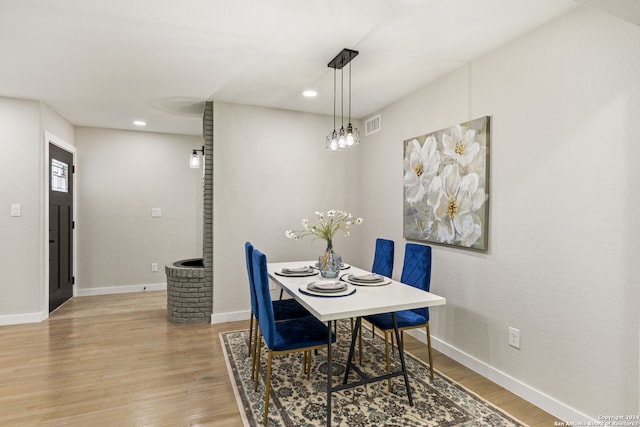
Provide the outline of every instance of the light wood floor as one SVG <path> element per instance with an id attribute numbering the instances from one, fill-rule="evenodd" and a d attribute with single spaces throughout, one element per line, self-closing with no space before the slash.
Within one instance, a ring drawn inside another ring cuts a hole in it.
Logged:
<path id="1" fill-rule="evenodd" d="M 223 331 L 242 329 L 248 327 L 248 321 L 219 324 L 178 325 L 166 320 L 166 292 L 146 292 L 129 294 L 77 297 L 66 303 L 42 323 L 0 327 L 0 426 L 243 426 L 229 378 L 218 334 Z M 434 356 L 434 364 L 437 369 L 531 426 L 552 426 L 555 418 L 437 352 Z M 421 359 L 427 355 L 425 345 L 407 335 L 406 348 Z"/>

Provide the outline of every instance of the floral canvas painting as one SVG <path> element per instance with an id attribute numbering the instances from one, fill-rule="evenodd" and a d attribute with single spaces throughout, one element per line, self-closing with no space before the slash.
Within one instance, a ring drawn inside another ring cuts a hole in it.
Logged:
<path id="1" fill-rule="evenodd" d="M 487 250 L 488 240 L 488 204 L 490 117 L 487 116 L 404 141 L 404 164 L 403 229 L 405 238 L 483 250 Z"/>

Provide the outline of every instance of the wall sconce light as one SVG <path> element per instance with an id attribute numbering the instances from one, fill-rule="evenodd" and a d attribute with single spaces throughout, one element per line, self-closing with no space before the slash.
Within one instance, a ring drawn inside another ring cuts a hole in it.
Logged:
<path id="1" fill-rule="evenodd" d="M 190 168 L 195 169 L 199 168 L 200 166 L 200 158 L 197 152 L 201 152 L 203 157 L 204 157 L 204 146 L 202 146 L 202 149 L 193 149 L 190 158 Z"/>

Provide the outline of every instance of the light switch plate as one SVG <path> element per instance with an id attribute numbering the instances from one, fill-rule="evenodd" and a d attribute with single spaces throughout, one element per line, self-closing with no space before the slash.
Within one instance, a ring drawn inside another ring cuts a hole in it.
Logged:
<path id="1" fill-rule="evenodd" d="M 152 208 L 151 211 L 151 216 L 154 217 L 162 217 L 161 208 Z"/>
<path id="2" fill-rule="evenodd" d="M 10 215 L 13 217 L 20 217 L 21 215 L 21 205 L 19 204 L 11 204 L 11 206 Z"/>
<path id="3" fill-rule="evenodd" d="M 517 349 L 520 349 L 520 330 L 512 327 L 509 327 L 509 345 Z"/>

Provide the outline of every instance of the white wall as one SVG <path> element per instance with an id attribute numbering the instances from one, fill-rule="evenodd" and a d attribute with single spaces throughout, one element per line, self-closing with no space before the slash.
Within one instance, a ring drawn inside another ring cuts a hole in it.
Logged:
<path id="1" fill-rule="evenodd" d="M 639 243 L 640 226 L 635 217 L 640 210 L 639 180 L 640 142 L 640 27 L 582 8 L 478 60 L 382 111 L 382 131 L 364 140 L 360 148 L 360 208 L 367 221 L 365 243 L 383 233 L 397 242 L 396 275 L 400 274 L 404 241 L 402 235 L 402 158 L 403 140 L 487 114 L 492 118 L 489 251 L 481 253 L 433 245 L 432 291 L 447 298 L 447 305 L 432 310 L 432 334 L 442 343 L 441 348 L 474 360 L 492 372 L 521 383 L 558 415 L 582 413 L 591 416 L 639 413 Z M 521 350 L 508 347 L 508 326 L 521 329 Z"/>
<path id="2" fill-rule="evenodd" d="M 0 97 L 0 148 L 3 152 L 0 156 L 0 235 L 4 244 L 0 247 L 0 270 L 3 274 L 0 278 L 0 324 L 35 322 L 45 318 L 48 312 L 48 304 L 45 300 L 44 241 L 45 226 L 44 215 L 44 196 L 46 189 L 44 185 L 45 155 L 44 131 L 47 131 L 64 138 L 69 144 L 73 144 L 72 126 L 67 121 L 41 102 Z M 10 207 L 13 203 L 21 206 L 21 217 L 10 217 Z"/>
<path id="3" fill-rule="evenodd" d="M 326 135 L 331 129 L 333 118 L 287 111 L 216 102 L 214 106 L 214 322 L 248 317 L 249 297 L 244 254 L 244 243 L 249 240 L 272 261 L 317 258 L 325 248 L 325 242 L 308 238 L 296 241 L 285 238 L 285 230 L 301 228 L 301 218 L 313 218 L 315 211 L 326 211 L 332 208 L 346 210 L 359 215 L 357 201 L 358 147 L 348 151 L 330 152 L 324 148 Z M 339 236 L 334 243 L 336 251 L 345 256 L 352 254 L 357 245 L 357 235 L 361 230 L 354 229 L 350 238 Z"/>
<path id="4" fill-rule="evenodd" d="M 0 98 L 0 148 L 3 152 L 0 156 L 0 179 L 2 191 L 0 193 L 0 235 L 3 243 L 0 248 L 0 316 L 32 314 L 41 312 L 40 302 L 41 280 L 40 272 L 41 258 L 41 201 L 40 197 L 42 160 L 41 159 L 42 141 L 40 127 L 40 102 Z M 21 204 L 21 217 L 10 217 L 10 204 Z"/>
<path id="5" fill-rule="evenodd" d="M 79 294 L 122 292 L 166 285 L 164 265 L 181 259 L 202 257 L 202 169 L 190 169 L 188 163 L 191 150 L 203 146 L 202 137 L 77 127 L 75 136 L 78 154 L 77 169 L 77 183 L 78 205 L 77 224 L 78 242 L 77 289 Z M 151 209 L 156 207 L 162 210 L 161 218 L 151 218 Z M 153 261 L 159 264 L 157 273 L 150 270 Z"/>

